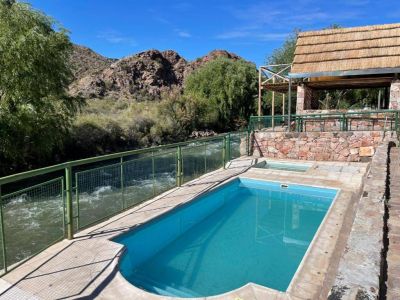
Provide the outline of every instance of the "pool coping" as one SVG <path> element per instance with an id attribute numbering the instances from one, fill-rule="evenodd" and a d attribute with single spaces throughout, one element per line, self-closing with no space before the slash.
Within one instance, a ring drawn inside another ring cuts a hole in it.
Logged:
<path id="1" fill-rule="evenodd" d="M 288 293 L 293 288 L 292 286 L 294 281 L 299 275 L 300 271 L 303 267 L 305 259 L 311 250 L 320 232 L 341 192 L 341 188 L 335 188 L 317 185 L 307 185 L 295 183 L 290 183 L 291 187 L 294 185 L 299 186 L 333 190 L 337 191 L 331 202 L 328 209 L 319 225 L 300 262 L 286 290 L 282 291 L 276 290 L 269 287 L 258 284 L 251 281 L 235 289 L 219 294 L 205 297 L 208 299 L 217 299 L 229 295 L 230 293 L 244 289 L 248 286 L 256 286 L 267 289 L 272 293 L 278 292 L 279 294 L 284 293 Z M 201 194 L 184 203 L 169 210 L 161 214 L 155 216 L 144 223 L 126 232 L 122 232 L 110 239 L 109 241 L 123 246 L 122 251 L 125 252 L 127 248 L 124 244 L 113 241 L 121 236 L 128 234 L 135 230 L 139 230 L 143 226 L 160 218 L 179 209 L 181 209 L 185 206 L 188 206 L 195 201 L 199 201 L 200 198 L 227 185 L 231 182 L 235 180 L 245 179 L 255 181 L 273 183 L 281 185 L 286 183 L 281 181 L 256 179 L 255 178 L 239 175 L 229 179 L 218 185 L 213 187 Z M 131 285 L 137 288 L 134 284 L 130 283 L 122 274 L 118 269 L 118 276 L 122 277 L 126 283 Z M 121 253 L 121 256 L 118 261 L 117 268 L 121 262 L 123 253 Z M 203 299 L 204 297 L 197 297 L 195 298 L 189 298 L 190 299 Z M 175 299 L 187 299 L 187 298 L 173 297 Z M 172 296 L 157 295 L 161 297 L 172 297 Z M 283 170 L 275 170 L 279 172 Z M 288 170 L 287 170 L 289 172 L 293 172 Z"/>
<path id="2" fill-rule="evenodd" d="M 294 185 L 298 185 L 321 188 L 335 189 L 337 192 L 316 232 L 292 278 L 288 287 L 285 292 L 277 290 L 251 282 L 249 282 L 242 286 L 227 292 L 216 295 L 192 298 L 185 298 L 159 295 L 148 292 L 137 287 L 130 283 L 118 270 L 117 275 L 120 279 L 126 283 L 128 289 L 134 292 L 139 291 L 151 299 L 211 299 L 216 300 L 221 299 L 232 299 L 233 295 L 236 299 L 240 299 L 241 295 L 246 295 L 254 293 L 254 289 L 256 288 L 266 293 L 270 297 L 275 297 L 285 299 L 315 299 L 315 295 L 303 290 L 301 295 L 297 293 L 296 289 L 300 285 L 304 284 L 308 285 L 309 281 L 301 282 L 300 273 L 311 266 L 305 266 L 307 260 L 310 256 L 318 239 L 321 235 L 328 220 L 331 215 L 335 205 L 339 199 L 342 199 L 349 195 L 343 191 L 343 189 L 339 187 L 301 183 L 292 181 L 287 183 Z M 155 216 L 147 221 L 151 221 L 182 206 L 197 200 L 200 197 L 234 180 L 240 178 L 285 184 L 283 181 L 260 179 L 250 175 L 246 172 L 235 176 L 211 188 L 199 195 L 191 199 L 172 209 Z M 281 172 L 291 174 L 295 173 L 300 177 L 309 171 L 303 172 L 299 172 L 287 170 L 279 170 L 269 169 L 273 172 Z M 113 239 L 121 235 L 126 234 L 130 231 L 126 231 L 114 236 Z M 314 169 L 315 163 L 312 163 L 310 170 Z M 115 242 L 110 239 L 109 241 L 121 245 L 125 248 L 122 244 Z M 359 185 L 359 193 L 362 185 Z M 323 249 L 329 251 L 334 249 Z M 366 176 L 367 172 L 365 172 L 364 177 Z M 349 205 L 352 201 L 348 201 Z M 336 246 L 336 242 L 332 246 Z M 120 259 L 117 264 L 118 267 Z M 328 270 L 324 270 L 323 273 Z"/>

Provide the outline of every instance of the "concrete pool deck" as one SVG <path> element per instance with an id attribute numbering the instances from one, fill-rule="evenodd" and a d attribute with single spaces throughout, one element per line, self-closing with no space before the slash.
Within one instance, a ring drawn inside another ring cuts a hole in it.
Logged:
<path id="1" fill-rule="evenodd" d="M 221 169 L 203 176 L 180 187 L 176 188 L 77 234 L 72 241 L 64 240 L 47 249 L 4 276 L 0 280 L 0 299 L 68 299 L 79 298 L 94 299 L 173 299 L 152 294 L 137 288 L 126 281 L 118 271 L 117 264 L 122 251 L 122 245 L 109 241 L 114 237 L 163 213 L 191 200 L 202 193 L 236 176 L 266 180 L 336 188 L 340 189 L 340 193 L 332 206 L 312 243 L 286 293 L 276 291 L 250 283 L 234 291 L 219 296 L 207 297 L 207 299 L 326 299 L 336 275 L 337 268 L 350 231 L 356 204 L 359 200 L 364 180 L 369 168 L 369 163 L 325 162 L 308 162 L 313 165 L 306 173 L 268 169 L 248 169 L 256 160 L 246 157 L 231 162 L 225 170 Z M 292 163 L 303 163 L 297 160 Z"/>

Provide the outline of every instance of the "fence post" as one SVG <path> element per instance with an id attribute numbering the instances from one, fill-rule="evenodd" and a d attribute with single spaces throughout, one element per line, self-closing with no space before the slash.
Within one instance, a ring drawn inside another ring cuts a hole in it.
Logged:
<path id="1" fill-rule="evenodd" d="M 79 186 L 78 173 L 75 173 L 75 198 L 77 215 L 73 218 L 76 218 L 76 229 L 79 230 L 80 228 L 80 212 L 79 193 Z M 63 191 L 65 188 L 65 184 L 63 180 Z M 63 198 L 64 200 L 64 209 L 66 208 L 65 205 L 65 198 Z M 66 224 L 65 223 L 65 217 L 64 220 L 64 229 Z"/>
<path id="2" fill-rule="evenodd" d="M 248 127 L 246 138 L 246 148 L 247 156 L 250 156 L 250 131 Z"/>
<path id="3" fill-rule="evenodd" d="M 7 273 L 7 261 L 6 246 L 6 242 L 4 228 L 3 206 L 1 187 L 1 184 L 0 187 L 0 227 L 1 225 L 0 232 L 2 248 L 3 262 L 4 273 Z"/>
<path id="4" fill-rule="evenodd" d="M 227 138 L 226 134 L 223 138 L 223 150 L 222 155 L 223 165 L 224 170 L 226 167 L 227 159 L 226 161 L 227 155 Z"/>
<path id="5" fill-rule="evenodd" d="M 395 116 L 395 127 L 396 133 L 398 131 L 398 127 L 399 113 L 400 112 L 396 111 Z"/>
<path id="6" fill-rule="evenodd" d="M 228 133 L 227 136 L 227 162 L 228 162 L 232 159 L 231 154 L 231 142 L 230 133 Z"/>
<path id="7" fill-rule="evenodd" d="M 207 173 L 207 142 L 204 142 L 204 165 L 205 171 L 203 172 Z"/>
<path id="8" fill-rule="evenodd" d="M 72 195 L 72 171 L 71 166 L 68 165 L 65 169 L 65 173 L 66 191 L 66 208 L 67 238 L 71 240 L 72 239 L 74 234 L 73 229 L 73 216 Z"/>
<path id="9" fill-rule="evenodd" d="M 341 128 L 342 126 L 342 131 L 347 131 L 346 121 L 346 117 L 345 114 L 342 114 L 341 121 L 341 126 L 342 124 Z"/>
<path id="10" fill-rule="evenodd" d="M 124 192 L 125 192 L 124 181 L 124 168 L 123 164 L 124 160 L 123 156 L 121 156 L 120 161 L 120 184 L 122 199 L 122 209 L 124 210 L 126 207 Z"/>
<path id="11" fill-rule="evenodd" d="M 177 173 L 176 178 L 177 186 L 181 186 L 182 184 L 182 166 L 183 168 L 182 153 L 181 146 L 178 146 L 177 149 Z"/>
<path id="12" fill-rule="evenodd" d="M 152 173 L 153 189 L 153 196 L 157 195 L 156 194 L 155 181 L 155 164 L 154 151 L 150 152 L 152 153 Z"/>

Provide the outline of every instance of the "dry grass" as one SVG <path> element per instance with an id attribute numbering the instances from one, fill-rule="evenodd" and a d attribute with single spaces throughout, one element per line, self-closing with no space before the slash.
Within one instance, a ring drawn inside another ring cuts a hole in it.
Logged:
<path id="1" fill-rule="evenodd" d="M 127 129 L 139 119 L 148 119 L 156 121 L 159 115 L 158 109 L 159 103 L 151 101 L 137 102 L 133 100 L 96 99 L 94 99 L 89 101 L 83 112 L 76 118 L 75 124 L 78 125 L 85 123 L 91 123 L 103 128 L 112 123 L 116 123 L 123 129 Z"/>

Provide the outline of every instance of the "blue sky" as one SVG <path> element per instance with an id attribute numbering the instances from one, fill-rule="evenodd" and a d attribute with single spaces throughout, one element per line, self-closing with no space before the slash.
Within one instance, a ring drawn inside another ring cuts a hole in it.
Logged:
<path id="1" fill-rule="evenodd" d="M 189 61 L 206 54 L 213 49 L 227 49 L 259 65 L 264 63 L 266 58 L 275 48 L 279 47 L 287 36 L 296 28 L 304 30 L 320 29 L 335 23 L 345 27 L 352 26 L 400 22 L 400 7 L 397 0 L 340 0 L 330 1 L 298 0 L 294 1 L 282 0 L 267 1 L 243 0 L 226 0 L 168 1 L 154 0 L 148 1 L 121 0 L 29 0 L 31 4 L 57 20 L 71 32 L 72 42 L 90 47 L 104 56 L 118 58 L 149 49 L 174 49 Z"/>

